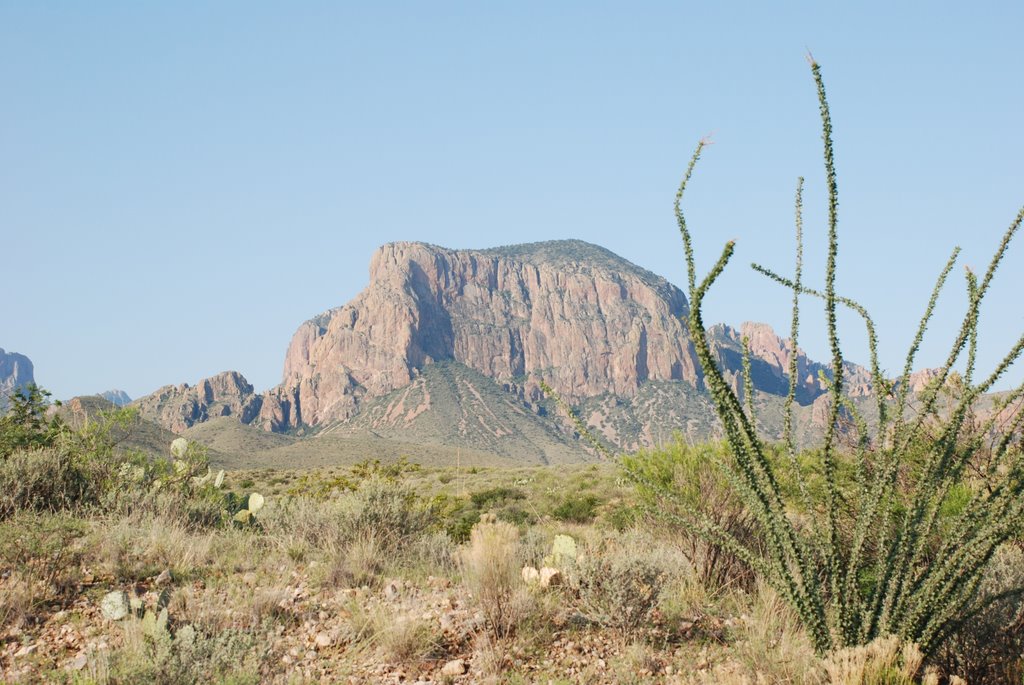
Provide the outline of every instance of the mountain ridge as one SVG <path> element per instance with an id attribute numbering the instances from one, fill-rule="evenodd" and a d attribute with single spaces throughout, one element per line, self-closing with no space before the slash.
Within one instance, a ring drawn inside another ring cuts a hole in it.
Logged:
<path id="1" fill-rule="evenodd" d="M 456 250 L 420 242 L 389 242 L 372 253 L 367 286 L 349 302 L 312 317 L 298 327 L 287 349 L 280 385 L 258 394 L 240 373 L 227 371 L 192 385 L 166 386 L 134 402 L 143 415 L 178 433 L 220 416 L 268 431 L 298 436 L 360 434 L 383 439 L 463 447 L 504 457 L 517 448 L 560 460 L 589 457 L 572 423 L 544 394 L 542 383 L 578 410 L 591 429 L 611 443 L 631 448 L 648 446 L 665 437 L 665 423 L 697 440 L 713 434 L 715 418 L 686 325 L 689 305 L 682 291 L 665 279 L 597 245 L 578 240 L 558 240 L 473 250 Z M 831 368 L 812 360 L 765 324 L 746 322 L 737 329 L 722 323 L 709 328 L 712 348 L 729 381 L 741 392 L 742 338 L 750 343 L 754 386 L 773 413 L 780 411 L 773 399 L 786 395 L 790 355 L 796 353 L 799 377 L 796 400 L 808 416 L 801 425 L 812 428 L 815 402 L 826 393 Z M 852 398 L 872 395 L 870 374 L 862 366 L 846 363 L 847 389 Z M 452 412 L 438 410 L 436 399 L 442 397 L 458 406 Z M 540 442 L 512 447 L 527 432 Z M 469 406 L 480 429 L 469 430 Z M 770 434 L 782 430 L 778 421 L 767 422 Z"/>

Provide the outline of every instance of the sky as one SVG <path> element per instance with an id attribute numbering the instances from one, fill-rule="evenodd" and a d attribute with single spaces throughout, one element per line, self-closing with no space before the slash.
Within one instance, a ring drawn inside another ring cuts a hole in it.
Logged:
<path id="1" fill-rule="evenodd" d="M 701 271 L 710 267 L 727 239 L 738 241 L 733 262 L 706 302 L 706 321 L 763 321 L 788 332 L 790 294 L 749 269 L 753 260 L 788 274 L 793 270 L 793 196 L 798 176 L 805 176 L 806 281 L 820 285 L 825 261 L 825 193 L 817 99 L 806 53 L 821 63 L 832 109 L 840 197 L 838 291 L 867 306 L 878 323 L 882 367 L 897 374 L 936 276 L 955 245 L 964 248 L 960 263 L 981 271 L 1024 201 L 1024 54 L 1019 39 L 1024 3 L 446 2 L 0 2 L 0 255 L 5 291 L 0 299 L 0 347 L 32 358 L 38 382 L 60 399 L 119 387 L 134 397 L 233 368 L 261 390 L 278 384 L 289 339 L 301 322 L 352 299 L 367 284 L 369 258 L 382 243 L 413 239 L 458 249 L 566 238 L 593 241 L 681 286 L 687 279 L 672 207 L 675 190 L 697 140 L 713 136 L 684 201 Z M 1024 331 L 1024 244 L 1017 244 L 1004 262 L 983 310 L 979 368 L 987 373 Z M 963 269 L 956 268 L 916 365 L 941 365 L 965 309 Z M 829 359 L 820 303 L 806 300 L 800 344 L 816 359 Z M 848 359 L 868 361 L 862 324 L 844 314 L 838 323 Z M 1024 379 L 1015 369 L 1003 384 Z"/>

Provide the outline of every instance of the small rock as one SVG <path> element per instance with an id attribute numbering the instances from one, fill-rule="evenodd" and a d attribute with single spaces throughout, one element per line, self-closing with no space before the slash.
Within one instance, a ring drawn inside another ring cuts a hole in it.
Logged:
<path id="1" fill-rule="evenodd" d="M 281 663 L 285 665 L 289 665 L 291 664 L 293 660 L 291 656 L 287 654 L 281 657 Z"/>
<path id="2" fill-rule="evenodd" d="M 75 657 L 69 664 L 69 668 L 76 671 L 81 670 L 87 666 L 88 660 L 86 654 L 82 653 Z"/>
<path id="3" fill-rule="evenodd" d="M 155 583 L 158 587 L 162 587 L 170 584 L 173 580 L 172 575 L 169 569 L 165 569 L 155 578 Z"/>
<path id="4" fill-rule="evenodd" d="M 468 670 L 465 661 L 462 659 L 456 659 L 448 662 L 444 665 L 441 671 L 442 675 L 449 676 L 456 676 L 465 674 Z"/>
<path id="5" fill-rule="evenodd" d="M 530 585 L 537 584 L 540 580 L 540 573 L 535 567 L 529 566 L 524 566 L 521 572 L 524 582 Z"/>
<path id="6" fill-rule="evenodd" d="M 103 616 L 109 620 L 116 621 L 123 619 L 128 615 L 130 609 L 127 594 L 123 591 L 112 591 L 103 597 L 100 603 L 100 608 Z"/>
<path id="7" fill-rule="evenodd" d="M 540 582 L 540 586 L 544 588 L 559 586 L 563 583 L 563 579 L 562 572 L 558 569 L 550 567 L 544 567 L 539 570 Z"/>
<path id="8" fill-rule="evenodd" d="M 333 641 L 329 634 L 325 632 L 319 632 L 315 637 L 314 641 L 317 648 L 320 649 L 328 648 L 332 645 Z"/>
<path id="9" fill-rule="evenodd" d="M 316 658 L 316 653 L 314 650 L 310 650 L 305 653 L 304 658 L 307 660 L 312 660 Z"/>
<path id="10" fill-rule="evenodd" d="M 257 578 L 256 574 L 250 571 L 243 574 L 242 578 L 242 582 L 248 585 L 255 585 Z"/>
<path id="11" fill-rule="evenodd" d="M 396 599 L 400 594 L 400 587 L 396 581 L 390 581 L 386 586 L 384 592 L 386 598 L 390 600 Z"/>
<path id="12" fill-rule="evenodd" d="M 20 648 L 14 655 L 17 659 L 18 658 L 26 656 L 33 654 L 37 649 L 37 645 L 33 644 L 31 645 L 26 645 Z"/>

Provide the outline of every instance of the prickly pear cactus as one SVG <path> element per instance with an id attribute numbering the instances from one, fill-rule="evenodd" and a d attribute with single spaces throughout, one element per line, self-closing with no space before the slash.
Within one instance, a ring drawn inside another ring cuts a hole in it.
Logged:
<path id="1" fill-rule="evenodd" d="M 263 496 L 259 493 L 254 492 L 249 495 L 247 508 L 252 514 L 256 514 L 264 505 L 265 501 Z"/>
<path id="2" fill-rule="evenodd" d="M 544 564 L 551 567 L 562 568 L 575 563 L 577 559 L 577 546 L 575 540 L 569 535 L 559 534 L 554 537 L 551 554 L 544 558 Z"/>

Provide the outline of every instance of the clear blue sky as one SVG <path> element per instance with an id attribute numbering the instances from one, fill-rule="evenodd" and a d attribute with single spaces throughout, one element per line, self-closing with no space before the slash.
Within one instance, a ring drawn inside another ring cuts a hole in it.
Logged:
<path id="1" fill-rule="evenodd" d="M 792 195 L 798 175 L 807 176 L 808 278 L 820 279 L 824 253 L 823 179 L 816 98 L 804 53 L 809 49 L 822 64 L 833 109 L 841 197 L 839 290 L 869 306 L 879 323 L 885 369 L 897 371 L 934 278 L 954 244 L 963 245 L 965 262 L 980 269 L 1024 199 L 1024 54 L 1020 40 L 1024 3 L 420 2 L 409 3 L 123 2 L 44 3 L 0 1 L 0 256 L 5 284 L 0 306 L 0 346 L 32 357 L 39 382 L 62 398 L 117 387 L 135 395 L 235 368 L 261 389 L 277 384 L 289 338 L 302 321 L 354 297 L 366 284 L 369 256 L 382 242 L 412 239 L 463 249 L 568 237 L 596 242 L 679 284 L 686 282 L 671 207 L 676 185 L 696 141 L 711 132 L 715 139 L 693 181 L 687 203 L 699 261 L 706 267 L 730 237 L 738 241 L 736 261 L 707 305 L 709 321 L 761 320 L 788 329 L 788 293 L 749 272 L 752 259 L 788 272 L 792 269 Z M 1024 235 L 1002 270 L 984 316 L 983 369 L 1024 331 Z M 963 303 L 959 269 L 921 357 L 921 365 L 937 365 Z M 803 344 L 818 359 L 827 355 L 817 303 L 807 302 Z M 850 358 L 865 361 L 861 326 L 843 317 L 841 331 Z"/>

